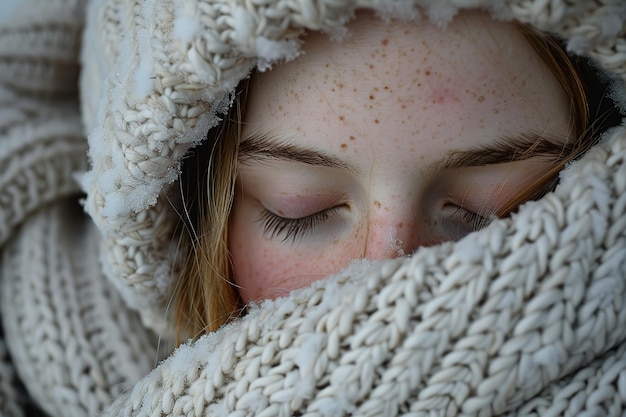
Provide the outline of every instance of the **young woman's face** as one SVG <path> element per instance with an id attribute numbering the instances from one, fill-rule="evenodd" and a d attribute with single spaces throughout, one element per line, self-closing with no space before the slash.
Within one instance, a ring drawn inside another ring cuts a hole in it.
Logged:
<path id="1" fill-rule="evenodd" d="M 569 134 L 568 103 L 559 83 L 513 24 L 496 23 L 486 15 L 476 13 L 459 16 L 444 30 L 427 23 L 385 23 L 369 15 L 361 14 L 350 27 L 352 35 L 339 44 L 322 35 L 310 34 L 305 38 L 304 54 L 296 60 L 254 77 L 249 90 L 235 200 L 230 222 L 229 243 L 236 283 L 244 301 L 280 296 L 337 271 L 357 258 L 380 259 L 410 254 L 419 247 L 459 239 L 484 224 L 502 204 L 549 169 L 553 163 L 538 156 L 520 160 L 511 143 L 544 141 L 563 144 Z"/>

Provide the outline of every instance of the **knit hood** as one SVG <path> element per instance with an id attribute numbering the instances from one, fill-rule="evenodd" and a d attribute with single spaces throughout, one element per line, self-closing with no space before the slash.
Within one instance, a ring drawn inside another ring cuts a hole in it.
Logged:
<path id="1" fill-rule="evenodd" d="M 626 407 L 626 127 L 618 126 L 605 133 L 597 145 L 563 171 L 555 191 L 457 242 L 422 248 L 411 256 L 371 264 L 361 263 L 274 301 L 266 301 L 221 330 L 184 345 L 118 398 L 105 415 L 308 415 L 315 416 L 368 415 L 376 416 L 623 415 Z M 140 312 L 144 325 L 166 335 L 168 328 L 168 306 L 179 268 L 177 242 L 171 239 L 180 215 L 176 212 L 177 181 L 185 156 L 217 125 L 231 104 L 236 86 L 256 68 L 260 71 L 298 57 L 302 33 L 319 30 L 340 39 L 357 9 L 372 9 L 383 19 L 428 19 L 444 28 L 463 8 L 482 8 L 496 19 L 521 21 L 565 40 L 569 52 L 587 57 L 610 79 L 612 99 L 626 106 L 626 4 L 623 0 L 589 1 L 460 1 L 450 0 L 310 1 L 299 0 L 254 2 L 213 0 L 141 1 L 110 0 L 90 3 L 84 32 L 80 91 L 83 122 L 88 134 L 90 168 L 79 180 L 86 195 L 84 206 L 102 236 L 102 268 L 128 305 Z"/>
<path id="2" fill-rule="evenodd" d="M 444 27 L 463 7 L 455 1 L 424 2 L 420 1 L 367 2 L 265 3 L 261 6 L 235 2 L 204 2 L 195 0 L 179 2 L 143 2 L 139 4 L 113 1 L 91 7 L 83 54 L 82 100 L 83 118 L 89 134 L 91 169 L 81 180 L 87 195 L 86 208 L 104 237 L 104 265 L 108 274 L 129 304 L 141 311 L 147 325 L 160 330 L 167 319 L 164 313 L 178 269 L 173 255 L 179 250 L 171 232 L 181 216 L 172 206 L 172 197 L 166 197 L 181 170 L 181 162 L 190 149 L 201 142 L 210 128 L 216 126 L 231 104 L 235 87 L 256 67 L 263 71 L 274 63 L 294 59 L 299 54 L 300 36 L 305 30 L 322 31 L 339 38 L 345 33 L 345 25 L 359 8 L 372 8 L 384 18 L 429 19 Z M 484 2 L 472 5 L 488 9 L 496 19 L 516 19 L 566 39 L 570 52 L 590 57 L 609 73 L 624 76 L 623 45 L 624 6 L 620 1 L 609 2 L 601 7 L 585 1 L 551 4 L 520 2 Z M 515 226 L 506 226 L 506 230 L 516 230 Z"/>

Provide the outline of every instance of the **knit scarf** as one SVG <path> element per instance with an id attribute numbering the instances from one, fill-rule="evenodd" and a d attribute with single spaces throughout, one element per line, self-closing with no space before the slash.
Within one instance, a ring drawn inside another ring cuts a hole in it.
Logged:
<path id="1" fill-rule="evenodd" d="M 441 23 L 450 20 L 465 1 L 348 2 L 298 1 L 251 3 L 233 1 L 125 2 L 113 0 L 89 5 L 83 41 L 82 120 L 89 133 L 90 171 L 82 180 L 89 220 L 77 208 L 72 172 L 85 169 L 84 146 L 72 90 L 73 80 L 55 80 L 75 55 L 62 55 L 68 44 L 35 47 L 28 43 L 52 37 L 32 35 L 43 28 L 60 32 L 52 39 L 79 42 L 81 2 L 67 0 L 48 7 L 47 13 L 33 13 L 33 4 L 10 8 L 12 19 L 0 19 L 3 54 L 15 63 L 14 78 L 1 71 L 0 148 L 0 311 L 5 341 L 0 340 L 0 415 L 22 416 L 31 402 L 53 416 L 117 415 L 130 416 L 258 416 L 622 416 L 626 414 L 626 126 L 605 133 L 599 144 L 563 171 L 557 189 L 540 200 L 524 204 L 518 212 L 456 242 L 420 249 L 413 256 L 373 263 L 362 262 L 277 300 L 250 307 L 246 315 L 217 331 L 181 346 L 170 354 L 167 342 L 159 346 L 158 335 L 167 335 L 167 270 L 176 270 L 165 237 L 170 217 L 158 195 L 175 179 L 180 160 L 227 107 L 231 90 L 253 67 L 296 56 L 300 30 L 323 30 L 338 36 L 356 7 L 373 7 L 385 17 L 428 18 Z M 488 8 L 500 19 L 515 18 L 563 37 L 572 51 L 591 57 L 599 67 L 616 76 L 615 86 L 626 76 L 626 3 L 622 1 L 472 1 L 471 6 Z M 28 72 L 23 61 L 57 69 Z M 9 36 L 17 47 L 4 47 Z"/>

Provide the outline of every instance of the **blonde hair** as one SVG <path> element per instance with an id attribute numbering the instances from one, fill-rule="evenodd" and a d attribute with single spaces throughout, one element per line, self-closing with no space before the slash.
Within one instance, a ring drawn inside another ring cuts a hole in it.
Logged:
<path id="1" fill-rule="evenodd" d="M 180 235 L 187 250 L 187 257 L 174 296 L 179 336 L 194 337 L 214 330 L 242 312 L 243 306 L 232 279 L 231 264 L 228 249 L 228 227 L 229 217 L 234 198 L 238 153 L 248 83 L 244 82 L 239 86 L 237 101 L 220 126 L 209 133 L 204 149 L 196 151 L 194 158 L 186 164 L 190 166 L 181 179 L 187 188 L 186 198 L 190 220 L 185 221 L 188 231 Z M 588 90 L 592 88 L 585 83 L 587 77 L 594 77 L 593 73 L 581 59 L 570 57 L 558 40 L 520 24 L 520 30 L 560 83 L 571 102 L 570 110 L 571 126 L 574 139 L 564 145 L 562 153 L 555 156 L 554 168 L 501 207 L 496 215 L 507 216 L 523 202 L 539 198 L 554 187 L 558 179 L 558 173 L 566 163 L 581 155 L 593 144 L 599 130 L 607 127 L 591 128 L 598 125 L 590 121 Z"/>
<path id="2" fill-rule="evenodd" d="M 242 126 L 241 122 L 248 82 L 243 82 L 240 86 L 236 101 L 226 118 L 215 130 L 208 133 L 206 143 L 212 147 L 202 146 L 197 149 L 193 158 L 186 163 L 182 181 L 185 185 L 185 208 L 187 215 L 183 218 L 186 230 L 181 235 L 183 249 L 186 253 L 180 277 L 174 293 L 174 304 L 176 308 L 176 324 L 179 339 L 184 336 L 194 338 L 204 333 L 213 331 L 238 313 L 239 296 L 231 281 L 231 265 L 228 253 L 228 223 L 235 192 L 235 180 L 237 176 L 238 152 Z"/>

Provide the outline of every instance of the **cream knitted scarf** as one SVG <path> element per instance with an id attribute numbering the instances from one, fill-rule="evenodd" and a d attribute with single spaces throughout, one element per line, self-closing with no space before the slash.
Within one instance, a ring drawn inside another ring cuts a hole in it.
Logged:
<path id="1" fill-rule="evenodd" d="M 0 305 L 6 348 L 0 342 L 0 414 L 22 416 L 19 390 L 13 382 L 19 378 L 35 403 L 50 414 L 61 416 L 105 415 L 370 416 L 626 416 L 626 127 L 613 128 L 593 149 L 563 172 L 557 191 L 536 202 L 527 203 L 511 218 L 500 220 L 458 242 L 422 249 L 411 257 L 372 264 L 359 264 L 281 299 L 253 308 L 245 317 L 197 341 L 183 345 L 143 378 L 160 355 L 155 338 L 144 325 L 167 335 L 167 302 L 175 264 L 168 239 L 174 219 L 163 194 L 176 179 L 180 160 L 227 107 L 231 91 L 254 65 L 265 67 L 278 59 L 295 57 L 301 30 L 322 30 L 338 36 L 356 7 L 372 7 L 385 17 L 426 18 L 445 23 L 462 7 L 486 7 L 501 19 L 516 18 L 567 39 L 570 50 L 591 57 L 601 68 L 617 76 L 616 100 L 626 78 L 626 4 L 625 0 L 397 1 L 148 1 L 107 0 L 89 5 L 83 42 L 82 117 L 89 133 L 91 169 L 81 182 L 88 194 L 85 205 L 98 230 L 86 223 L 62 197 L 73 191 L 70 172 L 84 168 L 79 123 L 71 105 L 71 91 L 52 89 L 43 94 L 40 85 L 72 85 L 71 81 L 54 82 L 61 64 L 74 67 L 57 44 L 28 48 L 28 42 L 51 38 L 30 34 L 44 26 L 67 34 L 53 39 L 77 42 L 81 4 L 59 0 L 33 18 L 32 5 L 10 8 L 12 19 L 0 19 L 1 36 L 17 40 L 16 47 L 2 51 L 8 62 L 48 65 L 57 72 L 13 70 L 16 76 L 2 78 L 0 134 L 0 232 L 3 256 L 0 280 Z M 124 306 L 139 309 L 142 321 Z M 32 103 L 51 102 L 46 108 Z"/>

